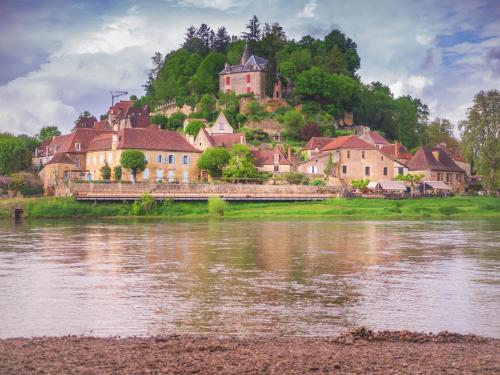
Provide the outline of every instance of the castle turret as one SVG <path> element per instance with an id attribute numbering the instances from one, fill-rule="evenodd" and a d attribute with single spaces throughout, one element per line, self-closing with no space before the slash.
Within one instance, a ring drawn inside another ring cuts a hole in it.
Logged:
<path id="1" fill-rule="evenodd" d="M 245 65 L 248 60 L 251 56 L 250 52 L 248 48 L 248 44 L 246 44 L 240 61 L 241 65 Z"/>

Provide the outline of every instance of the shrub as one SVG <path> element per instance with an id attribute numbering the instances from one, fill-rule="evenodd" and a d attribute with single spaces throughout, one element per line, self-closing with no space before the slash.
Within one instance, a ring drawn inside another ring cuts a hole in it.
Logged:
<path id="1" fill-rule="evenodd" d="M 197 162 L 197 167 L 201 170 L 207 170 L 211 177 L 221 177 L 223 168 L 226 166 L 230 159 L 230 155 L 229 151 L 222 147 L 212 147 L 214 148 L 209 148 L 203 152 Z"/>
<path id="2" fill-rule="evenodd" d="M 250 100 L 252 101 L 249 101 L 246 108 L 249 114 L 255 116 L 259 116 L 263 115 L 264 111 L 264 109 L 262 105 L 258 102 L 254 100 Z"/>
<path id="3" fill-rule="evenodd" d="M 138 150 L 125 150 L 121 155 L 120 164 L 124 168 L 130 169 L 133 177 L 133 183 L 136 179 L 137 172 L 141 172 L 145 169 L 148 162 L 147 161 L 143 152 Z"/>
<path id="4" fill-rule="evenodd" d="M 145 213 L 148 213 L 155 207 L 156 203 L 155 199 L 149 194 L 148 193 L 144 193 L 141 198 L 140 202 L 141 206 Z"/>
<path id="5" fill-rule="evenodd" d="M 25 172 L 20 172 L 11 175 L 10 184 L 8 188 L 22 193 L 24 196 L 39 195 L 43 194 L 43 189 L 42 184 L 39 178 L 31 173 Z M 0 190 L 2 190 L 1 186 Z"/>
<path id="6" fill-rule="evenodd" d="M 289 184 L 298 185 L 307 184 L 309 180 L 308 177 L 303 174 L 295 172 L 290 172 L 285 174 L 285 178 L 286 180 Z"/>
<path id="7" fill-rule="evenodd" d="M 204 127 L 204 123 L 200 121 L 191 121 L 186 127 L 184 131 L 185 133 L 189 135 L 196 136 L 200 130 L 200 129 Z"/>
<path id="8" fill-rule="evenodd" d="M 113 176 L 115 181 L 120 181 L 122 176 L 122 167 L 120 166 L 115 166 L 113 169 Z"/>
<path id="9" fill-rule="evenodd" d="M 369 180 L 367 179 L 360 179 L 358 180 L 352 180 L 352 184 L 351 182 L 352 187 L 362 192 L 366 191 L 366 189 L 369 183 Z"/>
<path id="10" fill-rule="evenodd" d="M 219 197 L 212 197 L 208 199 L 208 211 L 210 215 L 215 216 L 221 217 L 224 215 L 224 211 L 225 209 L 228 205 L 226 201 Z"/>
<path id="11" fill-rule="evenodd" d="M 151 116 L 151 122 L 152 124 L 160 126 L 162 129 L 166 129 L 168 124 L 168 117 L 164 115 L 159 114 Z"/>
<path id="12" fill-rule="evenodd" d="M 309 185 L 314 186 L 325 186 L 325 181 L 323 179 L 317 178 L 309 182 Z"/>
<path id="13" fill-rule="evenodd" d="M 175 130 L 182 127 L 186 116 L 184 113 L 180 112 L 174 112 L 168 119 L 168 124 L 167 128 L 170 130 Z"/>
<path id="14" fill-rule="evenodd" d="M 111 176 L 111 169 L 107 163 L 106 162 L 104 166 L 100 168 L 100 170 L 103 180 L 107 181 L 110 180 Z"/>

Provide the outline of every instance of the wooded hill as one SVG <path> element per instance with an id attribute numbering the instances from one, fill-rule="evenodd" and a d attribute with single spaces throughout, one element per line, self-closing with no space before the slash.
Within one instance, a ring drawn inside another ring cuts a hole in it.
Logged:
<path id="1" fill-rule="evenodd" d="M 182 47 L 169 53 L 164 57 L 158 51 L 152 58 L 153 68 L 145 85 L 146 93 L 135 105 L 140 106 L 147 104 L 152 107 L 173 99 L 180 105 L 185 103 L 194 107 L 204 95 L 219 96 L 219 74 L 225 63 L 238 64 L 246 43 L 253 54 L 268 59 L 266 86 L 266 92 L 271 95 L 276 74 L 294 85 L 294 96 L 290 104 L 302 104 L 303 127 L 309 126 L 308 135 L 331 135 L 331 130 L 319 123 L 341 118 L 345 111 L 353 112 L 356 124 L 368 125 L 374 130 L 379 130 L 389 139 L 397 139 L 411 148 L 423 143 L 429 113 L 428 107 L 418 99 L 407 96 L 394 98 L 388 86 L 378 82 L 363 85 L 357 73 L 361 63 L 355 42 L 339 30 L 333 30 L 321 39 L 307 35 L 298 40 L 288 39 L 281 25 L 277 23 L 261 25 L 257 17 L 253 16 L 240 36 L 229 36 L 224 26 L 214 30 L 205 24 L 188 27 Z M 301 132 L 295 132 L 294 138 Z"/>

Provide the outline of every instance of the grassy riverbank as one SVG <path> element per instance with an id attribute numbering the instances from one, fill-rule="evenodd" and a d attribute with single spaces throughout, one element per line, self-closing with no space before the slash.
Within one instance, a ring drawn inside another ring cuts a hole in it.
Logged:
<path id="1" fill-rule="evenodd" d="M 455 197 L 451 198 L 432 198 L 398 201 L 378 199 L 349 199 L 339 198 L 316 202 L 262 202 L 258 203 L 248 202 L 233 202 L 228 204 L 224 211 L 224 217 L 248 219 L 255 218 L 287 218 L 322 217 L 364 219 L 410 219 L 431 218 L 435 219 L 446 218 L 466 219 L 471 218 L 500 218 L 500 199 L 487 197 Z M 10 211 L 13 206 L 20 206 L 24 208 L 26 218 L 38 219 L 43 218 L 66 218 L 125 217 L 129 216 L 199 218 L 207 218 L 211 216 L 206 202 L 177 202 L 167 201 L 156 204 L 147 212 L 135 209 L 132 203 L 102 203 L 78 202 L 71 198 L 30 198 L 19 200 L 8 200 L 0 201 L 0 218 L 10 218 Z"/>

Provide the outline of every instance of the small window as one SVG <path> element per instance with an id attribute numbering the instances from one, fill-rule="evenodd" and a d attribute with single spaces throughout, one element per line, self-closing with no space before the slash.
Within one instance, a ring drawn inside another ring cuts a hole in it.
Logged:
<path id="1" fill-rule="evenodd" d="M 224 124 L 225 123 L 221 122 L 217 125 L 219 125 L 219 130 L 224 130 Z"/>
<path id="2" fill-rule="evenodd" d="M 81 149 L 81 144 L 79 143 L 75 143 L 75 149 L 76 151 L 80 151 Z"/>
<path id="3" fill-rule="evenodd" d="M 385 167 L 384 166 L 383 171 L 384 176 L 387 176 L 388 174 L 388 169 L 389 168 Z"/>
<path id="4" fill-rule="evenodd" d="M 189 158 L 186 154 L 185 156 L 184 154 L 182 162 L 184 165 L 188 165 L 189 163 Z"/>
<path id="5" fill-rule="evenodd" d="M 250 74 L 247 74 L 246 77 L 246 83 L 250 83 L 251 82 L 251 78 Z"/>
<path id="6" fill-rule="evenodd" d="M 110 152 L 108 155 L 108 164 L 112 164 L 113 156 Z"/>
<path id="7" fill-rule="evenodd" d="M 172 154 L 168 156 L 168 163 L 171 164 L 175 164 L 175 155 L 172 155 Z"/>
<path id="8" fill-rule="evenodd" d="M 347 153 L 347 158 L 350 158 L 350 150 L 348 150 Z"/>
<path id="9" fill-rule="evenodd" d="M 404 169 L 403 167 L 399 167 L 398 170 L 398 174 L 400 175 L 404 175 Z"/>
<path id="10" fill-rule="evenodd" d="M 362 157 L 364 160 L 365 156 L 365 151 L 362 151 Z"/>
<path id="11" fill-rule="evenodd" d="M 384 157 L 382 155 L 381 158 L 382 162 L 384 159 Z"/>
<path id="12" fill-rule="evenodd" d="M 251 93 L 251 88 L 249 87 L 246 88 L 246 93 L 249 94 Z"/>
<path id="13" fill-rule="evenodd" d="M 143 180 L 145 181 L 149 180 L 150 173 L 148 168 L 146 168 L 143 173 Z"/>
<path id="14" fill-rule="evenodd" d="M 188 171 L 183 171 L 183 182 L 185 183 L 189 183 L 189 175 Z"/>
<path id="15" fill-rule="evenodd" d="M 451 182 L 451 175 L 452 177 L 451 173 L 447 173 L 446 180 L 447 182 Z"/>
<path id="16" fill-rule="evenodd" d="M 279 165 L 274 165 L 274 171 L 277 172 L 279 171 Z"/>
<path id="17" fill-rule="evenodd" d="M 230 78 L 228 75 L 226 78 L 226 85 L 230 85 Z"/>
<path id="18" fill-rule="evenodd" d="M 365 175 L 368 176 L 370 175 L 370 167 L 368 166 L 366 167 L 365 168 Z"/>
<path id="19" fill-rule="evenodd" d="M 78 168 L 80 168 L 80 160 L 78 157 L 75 161 L 75 166 Z"/>
<path id="20" fill-rule="evenodd" d="M 160 163 L 162 162 L 162 156 L 160 153 L 157 157 L 157 162 Z"/>
<path id="21" fill-rule="evenodd" d="M 342 172 L 343 174 L 347 174 L 347 167 L 348 166 L 344 165 L 342 167 Z"/>

